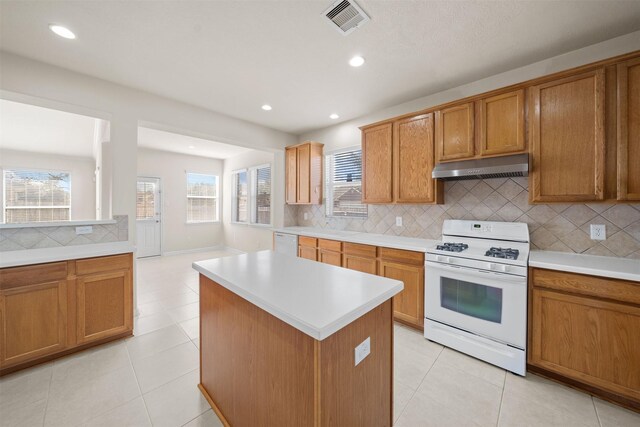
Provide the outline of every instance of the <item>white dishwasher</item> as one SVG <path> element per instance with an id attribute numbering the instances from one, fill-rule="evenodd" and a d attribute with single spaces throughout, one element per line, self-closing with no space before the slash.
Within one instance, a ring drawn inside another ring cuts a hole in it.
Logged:
<path id="1" fill-rule="evenodd" d="M 274 247 L 275 252 L 280 253 L 287 254 L 293 256 L 297 256 L 298 248 L 298 236 L 293 234 L 275 232 Z"/>

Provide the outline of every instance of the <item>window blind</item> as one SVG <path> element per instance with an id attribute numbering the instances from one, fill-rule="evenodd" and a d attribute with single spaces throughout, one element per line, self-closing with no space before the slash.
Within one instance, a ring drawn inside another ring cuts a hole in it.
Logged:
<path id="1" fill-rule="evenodd" d="M 253 222 L 257 224 L 271 224 L 271 166 L 259 167 L 255 169 L 255 184 L 253 216 Z"/>
<path id="2" fill-rule="evenodd" d="M 247 171 L 240 171 L 235 173 L 234 186 L 234 211 L 233 220 L 236 222 L 248 222 L 248 192 Z"/>
<path id="3" fill-rule="evenodd" d="M 4 195 L 5 223 L 55 221 L 70 220 L 71 198 L 71 178 L 69 172 L 7 169 L 4 172 Z"/>
<path id="4" fill-rule="evenodd" d="M 332 216 L 366 218 L 368 214 L 367 206 L 362 203 L 362 190 L 361 186 L 362 174 L 362 154 L 360 149 L 328 155 L 326 163 L 327 167 L 327 195 L 327 215 Z"/>
<path id="5" fill-rule="evenodd" d="M 218 221 L 218 177 L 214 175 L 210 175 L 193 173 L 187 173 L 187 222 L 209 222 Z"/>

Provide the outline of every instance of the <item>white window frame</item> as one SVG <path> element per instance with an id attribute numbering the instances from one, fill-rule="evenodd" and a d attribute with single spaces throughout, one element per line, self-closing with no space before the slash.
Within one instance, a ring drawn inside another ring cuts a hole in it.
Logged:
<path id="1" fill-rule="evenodd" d="M 259 165 L 231 171 L 231 186 L 232 196 L 231 219 L 231 223 L 235 225 L 240 225 L 269 228 L 273 226 L 273 163 L 266 163 Z M 256 205 L 257 193 L 257 170 L 261 169 L 269 167 L 271 172 L 270 205 L 270 222 L 267 224 L 257 223 L 256 213 L 253 211 Z M 238 199 L 236 191 L 237 185 L 238 173 L 246 172 L 248 181 L 247 190 L 247 221 L 237 221 L 235 217 L 235 212 L 237 208 Z"/>
<path id="2" fill-rule="evenodd" d="M 68 220 L 54 221 L 53 222 L 57 222 L 72 221 L 72 172 L 64 170 L 23 167 L 2 167 L 0 169 L 2 180 L 2 223 L 7 224 L 7 209 L 59 209 L 68 208 L 69 212 L 69 216 Z M 27 171 L 53 173 L 65 173 L 69 175 L 69 205 L 44 206 L 33 206 L 7 207 L 7 194 L 6 177 L 5 173 L 8 171 Z M 40 223 L 52 222 L 51 221 L 37 221 Z M 32 223 L 30 221 L 24 224 Z M 13 224 L 21 224 L 19 223 L 10 223 Z"/>
<path id="3" fill-rule="evenodd" d="M 362 147 L 360 145 L 356 145 L 331 151 L 325 154 L 325 169 L 324 173 L 325 177 L 324 194 L 325 212 L 325 216 L 330 218 L 347 219 L 355 219 L 368 220 L 368 204 L 363 204 L 366 208 L 367 212 L 366 216 L 345 216 L 341 215 L 335 216 L 333 214 L 333 194 L 334 188 L 332 174 L 330 170 L 326 170 L 330 168 L 330 160 L 329 158 L 337 154 L 353 151 L 362 151 Z M 362 189 L 362 179 L 360 182 Z"/>
<path id="4" fill-rule="evenodd" d="M 185 205 L 186 209 L 185 213 L 186 217 L 186 224 L 204 224 L 219 223 L 220 221 L 221 200 L 220 187 L 220 176 L 216 174 L 208 173 L 195 172 L 191 172 L 187 171 L 185 174 L 186 196 L 186 203 Z M 188 199 L 215 199 L 216 203 L 215 218 L 212 220 L 201 220 L 199 221 L 189 220 L 188 215 Z M 216 181 L 216 196 L 189 196 L 189 175 L 198 175 L 215 177 Z"/>

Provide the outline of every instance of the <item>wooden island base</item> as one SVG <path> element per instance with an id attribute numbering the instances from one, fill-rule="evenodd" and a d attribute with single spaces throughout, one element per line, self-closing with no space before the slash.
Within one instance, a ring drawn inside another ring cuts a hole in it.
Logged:
<path id="1" fill-rule="evenodd" d="M 393 315 L 392 302 L 388 300 L 322 341 L 317 340 L 282 321 L 201 274 L 200 279 L 200 389 L 224 424 L 237 426 L 392 426 Z M 356 366 L 354 349 L 369 336 L 371 341 L 371 353 Z"/>

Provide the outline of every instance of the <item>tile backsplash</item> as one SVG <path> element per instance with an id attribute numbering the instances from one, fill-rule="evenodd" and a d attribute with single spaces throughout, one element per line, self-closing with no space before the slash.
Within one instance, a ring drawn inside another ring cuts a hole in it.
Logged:
<path id="1" fill-rule="evenodd" d="M 583 204 L 528 204 L 528 178 L 498 178 L 483 180 L 445 181 L 445 205 L 369 205 L 368 219 L 352 219 L 325 217 L 325 206 L 286 206 L 285 215 L 297 211 L 297 222 L 284 225 L 294 225 L 338 229 L 433 239 L 441 239 L 442 222 L 446 219 L 465 219 L 526 222 L 530 228 L 532 249 L 538 249 L 640 259 L 640 204 L 591 203 Z M 590 240 L 590 224 L 606 224 L 607 239 L 603 241 Z M 395 226 L 396 216 L 403 216 L 403 227 Z"/>
<path id="2" fill-rule="evenodd" d="M 76 225 L 69 225 L 46 227 L 34 227 L 12 228 L 0 229 L 0 251 L 9 251 L 29 249 L 51 248 L 56 247 L 115 242 L 128 240 L 128 215 L 114 215 L 115 224 L 96 224 L 92 225 L 92 234 L 76 235 L 75 229 Z"/>

